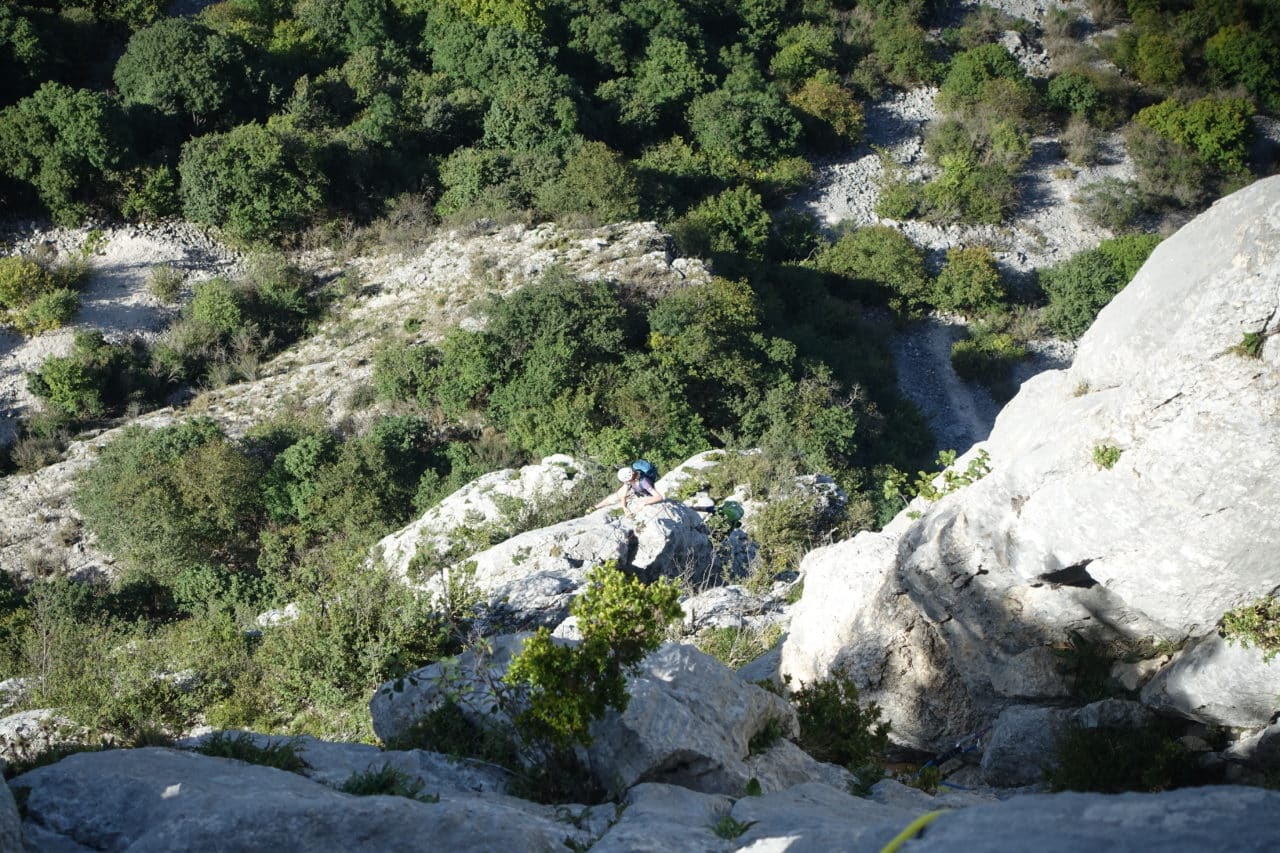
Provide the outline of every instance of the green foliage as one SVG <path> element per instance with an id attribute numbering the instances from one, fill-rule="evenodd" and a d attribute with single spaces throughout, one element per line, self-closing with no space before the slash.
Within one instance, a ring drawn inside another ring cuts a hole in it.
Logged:
<path id="1" fill-rule="evenodd" d="M 447 699 L 441 704 L 424 714 L 400 736 L 387 743 L 388 748 L 397 750 L 420 749 L 441 753 L 455 758 L 462 757 L 475 758 L 504 767 L 514 769 L 520 766 L 517 751 L 509 733 L 500 731 L 496 726 L 483 725 L 471 720 L 455 701 Z"/>
<path id="2" fill-rule="evenodd" d="M 1280 651 L 1280 599 L 1269 595 L 1252 603 L 1223 614 L 1221 633 L 1234 645 L 1237 641 L 1244 647 L 1255 647 L 1261 651 L 1265 661 L 1270 662 Z"/>
<path id="3" fill-rule="evenodd" d="M 1205 43 L 1204 56 L 1212 82 L 1219 87 L 1242 85 L 1270 113 L 1280 112 L 1280 45 L 1260 31 L 1253 29 L 1246 22 L 1223 27 Z"/>
<path id="4" fill-rule="evenodd" d="M 595 225 L 637 218 L 639 211 L 639 188 L 634 169 L 623 157 L 600 142 L 586 142 L 569 156 L 558 177 L 538 190 L 537 199 L 538 206 L 562 222 L 580 221 Z"/>
<path id="5" fill-rule="evenodd" d="M 119 109 L 107 96 L 87 90 L 78 90 L 53 82 L 46 82 L 32 95 L 0 112 L 0 172 L 30 186 L 59 225 L 78 225 L 89 212 L 95 186 L 101 186 L 106 173 L 121 166 L 127 158 L 128 130 Z"/>
<path id="6" fill-rule="evenodd" d="M 298 754 L 298 744 L 292 741 L 268 739 L 259 745 L 253 736 L 247 733 L 230 734 L 226 732 L 215 732 L 193 747 L 193 751 L 210 756 L 232 759 L 301 774 L 308 766 Z"/>
<path id="7" fill-rule="evenodd" d="M 648 586 L 624 575 L 611 561 L 588 572 L 586 591 L 571 604 L 571 614 L 577 617 L 582 639 L 578 646 L 558 645 L 544 628 L 527 641 L 523 650 L 513 661 L 503 681 L 527 693 L 527 704 L 517 716 L 517 725 L 528 736 L 562 746 L 575 741 L 590 744 L 589 726 L 610 707 L 623 712 L 628 702 L 624 676 L 661 642 L 668 622 L 680 615 L 678 586 L 664 580 Z"/>
<path id="8" fill-rule="evenodd" d="M 802 114 L 809 137 L 818 145 L 830 148 L 857 143 L 861 140 L 864 128 L 864 113 L 861 105 L 850 90 L 840 84 L 833 73 L 824 69 L 804 81 L 788 98 L 788 102 Z"/>
<path id="9" fill-rule="evenodd" d="M 319 211 L 326 181 L 309 142 L 298 134 L 248 123 L 225 133 L 198 137 L 184 145 L 180 163 L 181 191 L 184 214 L 193 221 L 222 228 L 231 236 L 242 241 L 260 240 L 300 226 Z"/>
<path id="10" fill-rule="evenodd" d="M 923 253 L 902 232 L 887 226 L 867 226 L 848 233 L 818 256 L 814 263 L 818 269 L 839 275 L 864 287 L 869 286 L 885 294 L 896 309 L 905 312 L 915 311 L 926 302 L 930 287 L 929 279 L 925 271 Z"/>
<path id="11" fill-rule="evenodd" d="M 427 794 L 422 792 L 423 784 L 420 780 L 414 780 L 388 763 L 379 768 L 353 773 L 340 788 L 342 792 L 359 796 L 399 796 L 427 803 L 438 803 L 440 798 L 438 794 Z"/>
<path id="12" fill-rule="evenodd" d="M 1068 70 L 1051 78 L 1046 93 L 1046 104 L 1051 108 L 1073 115 L 1088 118 L 1096 114 L 1103 107 L 1103 94 L 1093 79 L 1081 71 Z"/>
<path id="13" fill-rule="evenodd" d="M 1079 253 L 1063 263 L 1039 271 L 1040 284 L 1050 299 L 1043 320 L 1057 334 L 1076 339 L 1090 326 L 1097 314 L 1129 281 L 1161 239 L 1154 235 L 1131 235 L 1105 241 L 1096 249 Z"/>
<path id="14" fill-rule="evenodd" d="M 749 627 L 726 627 L 709 629 L 694 638 L 694 642 L 700 650 L 715 657 L 730 668 L 736 669 L 755 660 L 772 649 L 781 637 L 781 628 L 776 625 L 757 630 Z"/>
<path id="15" fill-rule="evenodd" d="M 520 151 L 546 150 L 556 154 L 565 154 L 577 137 L 578 111 L 573 99 L 573 86 L 567 78 L 543 74 L 531 77 L 509 77 L 495 86 L 489 110 L 484 117 L 484 144 L 490 148 Z"/>
<path id="16" fill-rule="evenodd" d="M 964 111 L 974 109 L 980 103 L 991 98 L 1000 88 L 992 85 L 993 81 L 1007 80 L 1022 88 L 1030 87 L 1025 74 L 1018 62 L 1002 45 L 993 43 L 981 45 L 957 54 L 952 60 L 939 90 L 938 100 L 940 108 L 950 111 Z"/>
<path id="17" fill-rule="evenodd" d="M 1168 790 L 1192 782 L 1194 759 L 1183 744 L 1161 726 L 1153 725 L 1134 729 L 1072 727 L 1059 738 L 1056 751 L 1056 766 L 1046 771 L 1046 780 L 1053 791 L 1093 791 L 1107 793 Z"/>
<path id="18" fill-rule="evenodd" d="M 881 721 L 881 709 L 873 702 L 863 706 L 859 701 L 858 691 L 851 677 L 845 673 L 839 672 L 826 679 L 802 686 L 791 694 L 791 700 L 795 707 L 800 727 L 799 747 L 817 760 L 840 765 L 855 773 L 880 764 L 882 751 L 887 747 L 890 723 Z"/>
<path id="19" fill-rule="evenodd" d="M 148 276 L 148 291 L 159 300 L 166 303 L 173 303 L 178 297 L 184 278 L 183 274 L 178 269 L 171 265 L 158 265 L 152 268 Z"/>
<path id="20" fill-rule="evenodd" d="M 977 381 L 991 388 L 997 397 L 1007 398 L 1012 396 L 1011 389 L 1005 388 L 1014 365 L 1027 357 L 1028 351 L 1008 333 L 991 331 L 985 328 L 975 327 L 970 330 L 969 336 L 954 343 L 950 355 L 951 364 L 958 376 L 970 381 Z"/>
<path id="21" fill-rule="evenodd" d="M 1092 453 L 1094 463 L 1101 469 L 1112 469 L 1118 461 L 1122 452 L 1121 448 L 1113 445 L 1103 444 L 1099 444 L 1094 446 Z"/>
<path id="22" fill-rule="evenodd" d="M 1151 85 L 1167 85 L 1175 83 L 1182 77 L 1185 67 L 1183 61 L 1181 47 L 1175 39 L 1166 33 L 1148 32 L 1140 35 L 1137 40 L 1134 61 L 1134 71 L 1142 82 Z"/>
<path id="23" fill-rule="evenodd" d="M 1243 336 L 1241 342 L 1232 348 L 1232 352 L 1242 357 L 1256 359 L 1260 358 L 1267 334 L 1263 332 L 1246 332 Z"/>
<path id="24" fill-rule="evenodd" d="M 774 93 L 753 88 L 740 90 L 725 87 L 699 96 L 692 101 L 688 113 L 689 126 L 701 149 L 707 156 L 719 174 L 734 174 L 744 167 L 754 167 L 794 153 L 801 129 L 799 123 L 785 103 Z"/>
<path id="25" fill-rule="evenodd" d="M 237 41 L 188 18 L 167 18 L 134 33 L 114 70 L 114 79 L 125 105 L 142 104 L 153 108 L 161 114 L 182 119 L 195 128 L 212 124 L 229 125 L 252 99 L 252 92 L 246 75 L 247 57 Z"/>
<path id="26" fill-rule="evenodd" d="M 931 502 L 936 501 L 980 479 L 990 472 L 990 456 L 985 450 L 979 451 L 969 462 L 963 472 L 952 468 L 958 455 L 953 449 L 938 452 L 936 463 L 941 469 L 935 472 L 918 471 L 915 481 L 908 486 L 908 474 L 892 469 L 885 478 L 882 485 L 885 500 L 895 511 L 899 510 L 915 497 L 920 496 Z M 938 483 L 939 475 L 943 479 Z"/>
<path id="27" fill-rule="evenodd" d="M 935 306 L 945 311 L 955 311 L 967 314 L 987 314 L 997 312 L 1005 306 L 1008 298 L 992 250 L 986 246 L 957 247 L 949 250 L 944 264 L 934 284 L 932 301 Z"/>
<path id="28" fill-rule="evenodd" d="M 920 84 L 936 83 L 940 77 L 944 66 L 934 58 L 927 32 L 909 12 L 895 10 L 897 14 L 883 14 L 876 17 L 871 26 L 871 52 L 865 61 L 874 66 L 877 74 L 893 85 L 905 88 Z"/>
<path id="29" fill-rule="evenodd" d="M 801 82 L 823 69 L 828 69 L 835 65 L 837 37 L 834 28 L 805 22 L 788 28 L 779 37 L 777 43 L 778 50 L 770 62 L 769 69 L 772 75 L 789 88 L 797 88 Z"/>
<path id="30" fill-rule="evenodd" d="M 172 578 L 185 567 L 213 562 L 242 566 L 250 560 L 262 511 L 258 483 L 262 473 L 260 463 L 227 440 L 212 421 L 197 419 L 179 425 L 154 430 L 131 426 L 107 446 L 79 480 L 76 504 L 88 527 L 94 531 L 103 547 L 126 563 L 160 579 Z"/>
<path id="31" fill-rule="evenodd" d="M 436 394 L 436 370 L 441 358 L 440 352 L 429 345 L 415 345 L 403 342 L 387 342 L 379 347 L 374 357 L 373 382 L 378 398 L 396 401 L 415 401 L 424 406 L 429 405 Z"/>
<path id="32" fill-rule="evenodd" d="M 1161 136 L 1194 151 L 1205 164 L 1227 175 L 1235 175 L 1245 172 L 1246 145 L 1250 131 L 1249 119 L 1254 108 L 1244 99 L 1207 96 L 1188 103 L 1175 98 L 1170 99 L 1144 109 L 1137 114 L 1134 121 L 1151 129 Z"/>
<path id="33" fill-rule="evenodd" d="M 771 220 L 759 194 L 744 186 L 737 186 L 703 201 L 672 227 L 684 254 L 707 256 L 725 254 L 734 255 L 753 260 L 762 260 L 768 239 Z"/>
<path id="34" fill-rule="evenodd" d="M 723 839 L 729 840 L 736 839 L 748 830 L 756 822 L 752 821 L 740 822 L 727 813 L 719 816 L 710 828 L 714 834 Z"/>
<path id="35" fill-rule="evenodd" d="M 1122 232 L 1130 228 L 1144 209 L 1144 202 L 1135 183 L 1121 180 L 1114 177 L 1107 177 L 1083 188 L 1073 200 L 1080 205 L 1082 214 L 1093 223 L 1117 232 Z"/>

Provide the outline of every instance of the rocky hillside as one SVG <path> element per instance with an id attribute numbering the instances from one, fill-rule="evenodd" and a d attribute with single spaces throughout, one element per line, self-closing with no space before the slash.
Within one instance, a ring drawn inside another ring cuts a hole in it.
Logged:
<path id="1" fill-rule="evenodd" d="M 1070 370 L 1046 372 L 1028 382 L 1000 415 L 990 438 L 956 463 L 961 470 L 978 453 L 990 454 L 991 474 L 932 505 L 920 499 L 884 530 L 812 552 L 802 564 L 806 587 L 782 651 L 782 671 L 801 682 L 846 669 L 894 721 L 897 736 L 919 746 L 936 747 L 998 718 L 996 729 L 1033 709 L 1066 708 L 1078 694 L 1080 672 L 1061 666 L 1063 650 L 1091 648 L 1142 704 L 1137 707 L 1218 726 L 1256 728 L 1271 724 L 1280 705 L 1280 662 L 1265 662 L 1260 650 L 1226 643 L 1218 629 L 1224 613 L 1275 593 L 1280 581 L 1272 555 L 1280 540 L 1271 472 L 1280 458 L 1280 349 L 1275 342 L 1280 303 L 1280 180 L 1273 177 L 1222 200 L 1159 247 L 1129 287 L 1098 316 Z"/>

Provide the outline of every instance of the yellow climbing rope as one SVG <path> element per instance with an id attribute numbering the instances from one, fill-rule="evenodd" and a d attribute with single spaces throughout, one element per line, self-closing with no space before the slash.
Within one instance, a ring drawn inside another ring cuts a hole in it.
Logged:
<path id="1" fill-rule="evenodd" d="M 949 809 L 939 809 L 925 813 L 914 820 L 887 844 L 881 849 L 880 853 L 895 853 L 904 843 L 917 835 L 929 824 L 942 814 L 951 810 Z"/>

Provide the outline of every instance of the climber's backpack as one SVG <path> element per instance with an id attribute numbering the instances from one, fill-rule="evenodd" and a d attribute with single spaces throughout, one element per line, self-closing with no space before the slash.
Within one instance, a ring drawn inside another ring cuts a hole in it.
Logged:
<path id="1" fill-rule="evenodd" d="M 644 459 L 638 459 L 632 463 L 631 467 L 640 474 L 641 479 L 648 480 L 651 485 L 655 484 L 659 478 L 659 473 L 657 467 L 652 463 Z"/>

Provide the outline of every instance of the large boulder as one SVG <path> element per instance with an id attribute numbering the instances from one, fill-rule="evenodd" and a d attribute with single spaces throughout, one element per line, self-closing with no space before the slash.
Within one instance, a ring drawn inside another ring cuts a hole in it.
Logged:
<path id="1" fill-rule="evenodd" d="M 22 821 L 13 795 L 7 784 L 0 780 L 0 851 L 22 851 Z"/>
<path id="2" fill-rule="evenodd" d="M 587 751 L 593 775 L 615 795 L 642 781 L 671 783 L 707 793 L 740 795 L 754 774 L 747 762 L 751 739 L 775 721 L 784 736 L 797 733 L 795 713 L 787 702 L 775 694 L 745 682 L 717 660 L 688 645 L 667 644 L 646 657 L 628 683 L 630 699 L 625 712 L 610 711 L 591 728 L 593 742 Z"/>
<path id="3" fill-rule="evenodd" d="M 61 746 L 84 743 L 88 733 L 83 727 L 49 709 L 37 709 L 10 715 L 0 719 L 0 760 L 10 764 L 25 762 Z"/>
<path id="4" fill-rule="evenodd" d="M 1107 728 L 1135 728 L 1151 723 L 1155 716 L 1139 703 L 1115 699 L 1100 701 L 1081 708 L 1067 709 L 1021 706 L 1007 708 L 994 722 L 982 759 L 981 768 L 984 781 L 990 785 L 1001 787 L 1033 785 L 1043 782 L 1045 770 L 1055 767 L 1058 740 L 1073 726 L 1086 729 Z"/>
<path id="5" fill-rule="evenodd" d="M 274 851 L 353 850 L 420 851 L 427 840 L 434 850 L 477 850 L 564 851 L 566 838 L 583 847 L 595 839 L 584 831 L 557 819 L 554 809 L 495 794 L 441 791 L 439 802 L 429 803 L 397 796 L 351 796 L 299 775 L 275 769 L 170 749 L 148 748 L 79 754 L 15 778 L 11 787 L 26 790 L 26 826 L 36 825 L 92 850 L 143 853 L 179 850 Z"/>
<path id="6" fill-rule="evenodd" d="M 1230 644 L 1216 634 L 1212 634 L 1183 651 L 1141 691 L 1142 701 L 1159 711 L 1182 715 L 1201 722 L 1240 728 L 1256 728 L 1269 724 L 1280 710 L 1280 657 L 1267 662 L 1262 651 L 1256 648 Z"/>
<path id="7" fill-rule="evenodd" d="M 852 674 L 865 699 L 876 700 L 892 722 L 896 739 L 934 749 L 992 719 L 1007 705 L 1059 701 L 1069 692 L 1069 676 L 1055 652 L 1075 634 L 1099 647 L 1145 640 L 1183 641 L 1211 633 L 1224 612 L 1272 592 L 1276 585 L 1273 555 L 1280 546 L 1280 482 L 1272 475 L 1280 461 L 1280 339 L 1268 336 L 1257 359 L 1233 352 L 1247 334 L 1280 329 L 1280 177 L 1261 181 L 1219 202 L 1157 248 L 1129 286 L 1110 303 L 1083 339 L 1073 367 L 1034 376 L 1000 415 L 987 443 L 956 462 L 962 471 L 984 449 L 993 470 L 982 479 L 930 505 L 919 499 L 884 530 L 812 552 L 802 564 L 806 592 L 793 613 L 781 669 L 796 681 L 807 682 L 843 668 Z M 1245 683 L 1222 684 L 1225 704 L 1249 692 Z M 1107 447 L 1120 450 L 1111 468 L 1105 463 Z"/>

